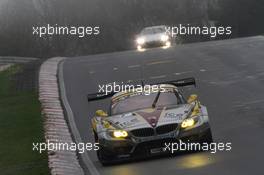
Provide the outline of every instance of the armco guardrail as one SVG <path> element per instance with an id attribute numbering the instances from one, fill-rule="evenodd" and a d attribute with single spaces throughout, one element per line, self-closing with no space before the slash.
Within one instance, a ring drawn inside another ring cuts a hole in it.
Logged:
<path id="1" fill-rule="evenodd" d="M 57 71 L 59 62 L 65 58 L 56 57 L 58 58 L 52 58 L 48 60 L 41 65 L 39 76 L 39 99 L 41 103 L 42 109 L 42 114 L 44 118 L 44 126 L 45 136 L 46 142 L 61 143 L 66 143 L 71 144 L 73 142 L 68 126 L 64 117 L 64 113 L 61 105 L 58 85 L 57 78 Z M 66 150 L 54 150 L 50 151 L 48 150 L 49 167 L 52 175 L 83 175 L 84 173 L 79 163 L 76 151 Z"/>
<path id="2" fill-rule="evenodd" d="M 23 57 L 19 57 L 5 56 L 0 56 L 0 64 L 4 64 L 15 63 L 27 63 L 32 61 L 36 61 L 40 59 L 38 58 Z"/>

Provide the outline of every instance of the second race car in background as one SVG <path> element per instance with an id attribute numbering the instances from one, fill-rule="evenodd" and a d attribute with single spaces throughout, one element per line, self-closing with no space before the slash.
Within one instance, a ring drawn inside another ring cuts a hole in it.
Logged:
<path id="1" fill-rule="evenodd" d="M 140 51 L 150 47 L 161 47 L 166 48 L 170 47 L 172 43 L 172 39 L 166 32 L 166 26 L 164 25 L 160 25 L 162 26 L 157 26 L 147 27 L 145 28 L 137 35 L 136 42 L 137 49 Z"/>

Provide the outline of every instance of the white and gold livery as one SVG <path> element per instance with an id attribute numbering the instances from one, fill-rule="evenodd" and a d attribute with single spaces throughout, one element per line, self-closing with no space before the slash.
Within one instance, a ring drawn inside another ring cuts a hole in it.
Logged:
<path id="1" fill-rule="evenodd" d="M 182 141 L 200 143 L 204 142 L 211 143 L 212 141 L 212 137 L 208 119 L 208 115 L 206 107 L 200 104 L 197 95 L 190 95 L 187 101 L 177 87 L 195 84 L 194 79 L 190 78 L 189 79 L 179 80 L 171 82 L 167 82 L 167 84 L 158 84 L 159 87 L 147 94 L 143 92 L 139 93 L 135 91 L 121 92 L 115 94 L 111 94 L 111 105 L 108 113 L 102 110 L 97 110 L 95 115 L 92 119 L 92 125 L 95 137 L 95 141 L 99 143 L 100 148 L 97 153 L 98 157 L 102 164 L 106 164 L 114 162 L 118 160 L 129 159 L 136 157 L 145 157 L 164 153 L 162 148 L 166 142 L 176 142 L 180 140 Z M 102 96 L 94 97 L 94 93 L 88 100 L 102 99 Z"/>

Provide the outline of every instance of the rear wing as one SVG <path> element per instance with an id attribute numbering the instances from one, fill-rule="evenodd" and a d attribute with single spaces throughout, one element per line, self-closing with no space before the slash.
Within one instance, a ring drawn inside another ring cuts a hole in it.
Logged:
<path id="1" fill-rule="evenodd" d="M 168 81 L 161 82 L 150 84 L 151 85 L 156 85 L 165 84 L 169 84 L 173 85 L 177 87 L 181 87 L 193 85 L 196 87 L 196 83 L 195 78 L 191 77 L 192 78 L 187 78 L 183 79 Z M 107 94 L 105 93 L 98 93 L 88 94 L 87 96 L 88 102 L 94 101 L 101 100 L 112 97 L 114 95 L 119 92 L 111 92 Z"/>
<path id="2" fill-rule="evenodd" d="M 157 83 L 151 84 L 154 85 L 165 84 L 169 84 L 179 87 L 181 87 L 193 85 L 196 87 L 196 83 L 195 78 L 191 77 L 190 78 L 186 78 L 177 80 L 168 81 Z"/>
<path id="3" fill-rule="evenodd" d="M 89 94 L 87 96 L 88 102 L 93 101 L 95 101 L 104 99 L 112 97 L 112 96 L 116 93 L 112 92 L 108 94 L 103 93 L 99 93 Z"/>

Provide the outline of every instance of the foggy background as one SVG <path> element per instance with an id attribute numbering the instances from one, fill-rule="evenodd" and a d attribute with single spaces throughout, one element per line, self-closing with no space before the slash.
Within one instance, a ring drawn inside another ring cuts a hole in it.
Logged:
<path id="1" fill-rule="evenodd" d="M 176 25 L 180 23 L 184 24 L 205 25 L 209 26 L 213 24 L 217 26 L 232 26 L 232 37 L 240 37 L 264 34 L 264 25 L 262 17 L 264 16 L 264 1 L 256 0 L 29 0 L 25 1 L 17 0 L 0 0 L 0 56 L 14 56 L 37 57 L 44 58 L 56 56 L 74 56 L 133 49 L 133 43 L 135 36 L 143 27 L 155 25 Z M 87 36 L 83 39 L 76 36 L 52 36 L 40 38 L 32 34 L 32 26 L 46 26 L 47 24 L 65 26 L 100 26 L 100 35 L 94 36 Z M 196 36 L 189 38 L 181 38 L 182 43 L 196 42 L 209 40 L 209 38 Z M 225 38 L 216 38 L 220 40 Z"/>

